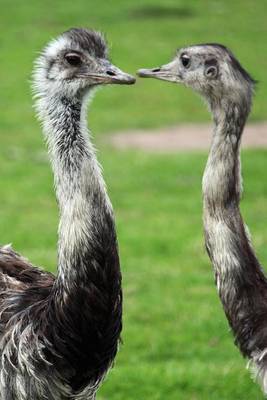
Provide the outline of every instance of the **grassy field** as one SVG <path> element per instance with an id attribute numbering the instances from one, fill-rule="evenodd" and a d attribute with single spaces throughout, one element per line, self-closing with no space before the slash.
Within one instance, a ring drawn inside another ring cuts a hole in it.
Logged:
<path id="1" fill-rule="evenodd" d="M 50 38 L 73 26 L 82 26 L 93 27 L 105 32 L 112 47 L 111 54 L 113 61 L 133 74 L 138 68 L 145 66 L 152 67 L 169 61 L 178 47 L 201 42 L 220 42 L 229 46 L 255 78 L 260 81 L 252 119 L 266 119 L 267 92 L 264 88 L 267 82 L 267 47 L 266 0 L 256 0 L 218 1 L 210 0 L 201 1 L 187 0 L 144 0 L 140 1 L 126 0 L 78 0 L 74 1 L 30 0 L 26 1 L 14 0 L 0 0 L 1 8 L 0 20 L 1 34 L 0 41 L 1 59 L 1 90 L 0 109 L 5 109 L 5 113 L 1 117 L 0 126 L 7 134 L 12 131 L 12 136 L 21 134 L 23 138 L 33 145 L 32 127 L 33 123 L 29 85 L 30 74 L 33 60 L 38 52 Z M 176 123 L 180 121 L 202 121 L 207 119 L 208 115 L 199 98 L 185 88 L 160 82 L 139 80 L 134 87 L 109 88 L 99 93 L 92 108 L 92 123 L 95 132 L 111 131 L 126 128 L 150 127 Z"/>
<path id="2" fill-rule="evenodd" d="M 99 393 L 100 400 L 263 400 L 260 389 L 251 381 L 243 360 L 234 346 L 214 287 L 212 271 L 203 246 L 201 218 L 201 178 L 207 154 L 152 155 L 139 152 L 119 152 L 100 145 L 100 157 L 116 213 L 124 282 L 124 342 L 114 368 Z M 13 242 L 14 247 L 27 256 L 35 263 L 55 271 L 56 253 L 57 208 L 52 189 L 52 175 L 46 158 L 39 127 L 32 109 L 29 82 L 33 59 L 49 38 L 72 26 L 91 26 L 106 32 L 112 47 L 112 59 L 122 68 L 132 73 L 141 66 L 152 66 L 168 61 L 178 46 L 197 42 L 216 41 L 224 43 L 231 47 L 250 72 L 261 82 L 258 89 L 252 119 L 265 120 L 267 115 L 266 72 L 267 68 L 266 13 L 267 1 L 167 1 L 153 0 L 132 1 L 128 0 L 74 1 L 15 1 L 0 0 L 1 7 L 0 24 L 1 28 L 0 47 L 1 69 L 0 167 L 1 175 L 0 242 L 5 243 Z M 186 121 L 204 121 L 210 117 L 199 99 L 186 89 L 158 82 L 140 81 L 133 87 L 110 87 L 99 92 L 91 108 L 90 123 L 98 144 L 101 133 L 130 128 L 163 126 Z M 258 254 L 263 263 L 267 265 L 267 218 L 266 151 L 245 151 L 243 158 L 245 197 L 241 207 L 251 229 Z"/>

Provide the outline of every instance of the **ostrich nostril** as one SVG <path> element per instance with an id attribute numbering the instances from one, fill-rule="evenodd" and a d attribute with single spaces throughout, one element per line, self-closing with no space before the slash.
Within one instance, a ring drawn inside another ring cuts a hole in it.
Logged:
<path id="1" fill-rule="evenodd" d="M 110 76 L 114 76 L 117 74 L 114 72 L 109 70 L 105 72 L 107 73 L 106 74 Z"/>
<path id="2" fill-rule="evenodd" d="M 161 68 L 155 68 L 151 70 L 153 71 L 151 72 L 159 72 Z"/>

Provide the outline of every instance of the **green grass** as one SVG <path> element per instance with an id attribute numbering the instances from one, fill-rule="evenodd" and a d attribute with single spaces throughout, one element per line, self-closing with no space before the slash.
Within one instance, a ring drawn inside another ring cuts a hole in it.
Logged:
<path id="1" fill-rule="evenodd" d="M 124 342 L 114 368 L 100 391 L 100 400 L 178 400 L 259 400 L 263 398 L 260 389 L 252 381 L 241 357 L 234 345 L 216 293 L 212 271 L 203 244 L 201 217 L 201 178 L 207 154 L 154 155 L 137 152 L 118 152 L 100 145 L 100 156 L 116 214 L 123 273 L 124 299 Z M 215 41 L 224 43 L 233 49 L 244 65 L 260 82 L 251 119 L 262 120 L 266 118 L 267 103 L 266 78 L 267 63 L 266 20 L 266 1 L 217 1 L 103 0 L 95 2 L 86 0 L 66 1 L 13 1 L 1 0 L 0 24 L 1 28 L 0 45 L 1 55 L 0 138 L 1 203 L 0 212 L 1 243 L 13 242 L 15 248 L 27 256 L 35 263 L 54 271 L 56 264 L 56 234 L 58 219 L 56 203 L 52 189 L 52 175 L 46 159 L 39 128 L 32 109 L 29 81 L 33 58 L 49 38 L 72 26 L 91 26 L 106 32 L 112 47 L 112 59 L 122 68 L 132 73 L 141 66 L 152 66 L 168 61 L 176 47 L 192 43 Z M 99 144 L 99 134 L 120 129 L 154 127 L 186 121 L 203 121 L 209 119 L 208 114 L 200 99 L 184 88 L 153 81 L 139 80 L 134 87 L 110 87 L 98 93 L 91 109 L 91 126 Z M 267 210 L 266 161 L 267 151 L 246 151 L 243 158 L 245 185 L 245 197 L 242 208 L 253 235 L 255 246 L 263 263 L 267 264 L 266 220 Z"/>
<path id="2" fill-rule="evenodd" d="M 220 400 L 239 399 L 254 400 L 263 398 L 259 389 L 251 380 L 244 362 L 235 347 L 216 293 L 211 268 L 203 246 L 201 218 L 201 177 L 205 163 L 206 155 L 199 154 L 183 155 L 150 155 L 132 152 L 119 153 L 102 147 L 101 156 L 107 182 L 116 213 L 123 273 L 124 299 L 124 343 L 117 359 L 116 365 L 100 392 L 102 400 L 167 399 L 199 400 L 204 399 Z M 1 223 L 1 241 L 8 242 L 12 240 L 16 248 L 36 263 L 54 270 L 56 255 L 56 244 L 57 211 L 52 188 L 52 177 L 48 165 L 39 154 L 30 150 L 20 150 L 11 147 L 0 151 L 1 179 L 2 186 L 0 219 Z M 253 235 L 255 245 L 263 263 L 267 264 L 266 222 L 267 208 L 266 204 L 267 188 L 265 184 L 266 151 L 246 151 L 243 156 L 245 187 L 245 196 L 242 209 Z"/>
<path id="3" fill-rule="evenodd" d="M 1 117 L 0 126 L 6 136 L 22 137 L 32 143 L 33 139 L 29 125 L 33 126 L 29 82 L 32 63 L 38 52 L 50 38 L 73 26 L 82 26 L 93 27 L 105 32 L 112 47 L 110 56 L 120 67 L 132 73 L 141 67 L 152 67 L 169 61 L 177 48 L 185 45 L 203 42 L 220 42 L 229 46 L 236 54 L 243 64 L 260 83 L 258 89 L 252 119 L 257 120 L 266 119 L 267 102 L 267 93 L 265 89 L 267 81 L 267 47 L 266 0 L 239 0 L 235 1 L 209 0 L 202 1 L 186 0 L 76 0 L 52 1 L 30 0 L 26 1 L 14 0 L 1 0 L 0 24 L 1 28 L 0 46 L 1 52 L 1 89 L 0 108 L 6 110 Z M 180 121 L 203 121 L 209 119 L 208 114 L 200 99 L 185 88 L 170 84 L 146 80 L 139 80 L 135 86 L 108 88 L 99 93 L 92 108 L 92 124 L 96 132 L 142 127 L 153 127 L 176 123 Z"/>

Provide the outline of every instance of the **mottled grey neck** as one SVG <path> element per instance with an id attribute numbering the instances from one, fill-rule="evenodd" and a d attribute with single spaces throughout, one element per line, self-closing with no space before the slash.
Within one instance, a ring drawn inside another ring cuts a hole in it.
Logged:
<path id="1" fill-rule="evenodd" d="M 226 282 L 222 277 L 230 271 L 235 274 L 243 265 L 242 254 L 237 255 L 233 245 L 239 246 L 241 238 L 248 242 L 244 229 L 239 209 L 239 202 L 242 189 L 241 184 L 240 157 L 239 150 L 241 137 L 244 125 L 248 114 L 248 108 L 246 112 L 235 104 L 229 103 L 224 108 L 221 104 L 210 107 L 213 113 L 214 123 L 214 128 L 210 152 L 204 174 L 202 183 L 203 189 L 203 217 L 206 245 L 207 249 L 215 270 L 217 285 L 221 288 L 221 281 Z"/>
<path id="2" fill-rule="evenodd" d="M 87 101 L 78 98 L 70 99 L 58 96 L 52 99 L 45 97 L 39 100 L 38 106 L 43 125 L 53 169 L 56 191 L 60 212 L 58 252 L 58 279 L 61 283 L 70 281 L 86 273 L 89 253 L 96 239 L 93 233 L 94 228 L 100 232 L 104 229 L 105 220 L 103 216 L 108 214 L 112 217 L 112 209 L 106 191 L 99 164 L 96 159 L 95 151 L 89 136 L 86 119 L 87 109 Z M 86 259 L 81 258 L 86 252 Z"/>
<path id="3" fill-rule="evenodd" d="M 51 303 L 47 310 L 47 321 L 54 321 L 50 340 L 55 346 L 55 354 L 61 355 L 58 359 L 58 370 L 68 376 L 68 381 L 79 398 L 93 399 L 96 391 L 107 371 L 111 366 L 117 352 L 119 338 L 122 327 L 122 308 L 121 277 L 116 234 L 112 208 L 105 187 L 101 172 L 86 126 L 86 103 L 78 99 L 68 99 L 54 96 L 53 98 L 42 97 L 37 105 L 47 141 L 55 178 L 55 183 L 60 212 L 58 251 L 58 274 L 50 297 Z"/>
<path id="4" fill-rule="evenodd" d="M 239 209 L 239 205 L 242 188 L 241 183 L 240 158 L 239 150 L 241 137 L 246 119 L 249 111 L 249 107 L 244 109 L 237 104 L 229 102 L 224 105 L 220 104 L 211 107 L 214 120 L 214 128 L 211 147 L 203 179 L 203 217 L 206 247 L 214 268 L 217 286 L 222 300 L 224 303 L 224 295 L 228 296 L 228 291 L 234 292 L 234 286 L 238 283 L 237 276 L 246 266 L 243 259 L 244 254 L 240 249 L 241 247 L 250 249 L 249 243 L 242 220 Z M 231 281 L 231 285 L 227 284 Z"/>
<path id="5" fill-rule="evenodd" d="M 203 194 L 204 212 L 203 217 L 206 247 L 214 268 L 216 282 L 219 294 L 224 310 L 234 334 L 236 343 L 244 355 L 252 359 L 260 370 L 266 361 L 266 357 L 262 355 L 266 349 L 266 334 L 267 284 L 265 276 L 257 259 L 250 241 L 248 231 L 243 222 L 239 207 L 241 188 L 241 182 L 239 152 L 240 141 L 243 129 L 250 107 L 242 107 L 238 104 L 229 103 L 228 107 L 212 108 L 215 124 L 210 152 L 203 179 Z"/>
<path id="6" fill-rule="evenodd" d="M 248 113 L 249 109 L 241 109 L 239 105 L 229 103 L 225 110 L 221 105 L 216 105 L 212 107 L 214 122 L 214 127 L 211 147 L 209 156 L 203 179 L 203 186 L 204 208 L 208 212 L 212 212 L 224 209 L 231 206 L 238 206 L 239 201 L 242 188 L 241 187 L 240 162 L 239 150 L 241 137 Z"/>

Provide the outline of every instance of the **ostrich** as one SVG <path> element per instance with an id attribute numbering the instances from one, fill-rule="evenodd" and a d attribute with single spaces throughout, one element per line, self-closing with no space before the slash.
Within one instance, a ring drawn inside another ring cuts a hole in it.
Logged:
<path id="1" fill-rule="evenodd" d="M 267 281 L 261 266 L 255 255 L 247 229 L 243 222 L 239 207 L 242 189 L 240 159 L 240 142 L 244 126 L 251 108 L 252 99 L 255 82 L 240 64 L 231 51 L 221 44 L 202 44 L 180 49 L 173 61 L 159 68 L 139 70 L 139 76 L 144 77 L 152 77 L 177 83 L 181 83 L 193 89 L 205 99 L 213 116 L 214 126 L 211 148 L 203 179 L 203 216 L 206 248 L 214 268 L 216 284 L 225 313 L 234 335 L 236 344 L 244 356 L 249 359 L 255 373 L 262 385 L 264 393 L 267 394 Z"/>
<path id="2" fill-rule="evenodd" d="M 50 155 L 55 181 L 55 187 L 60 213 L 58 249 L 58 275 L 53 275 L 33 266 L 9 246 L 0 247 L 0 400 L 48 400 L 95 399 L 97 390 L 116 356 L 122 325 L 122 306 L 121 277 L 114 220 L 112 208 L 86 125 L 86 108 L 90 95 L 95 87 L 101 84 L 132 84 L 136 80 L 110 63 L 105 41 L 101 34 L 90 30 L 74 28 L 64 33 L 46 47 L 37 61 L 34 72 L 34 87 L 37 111 L 42 124 Z"/>

